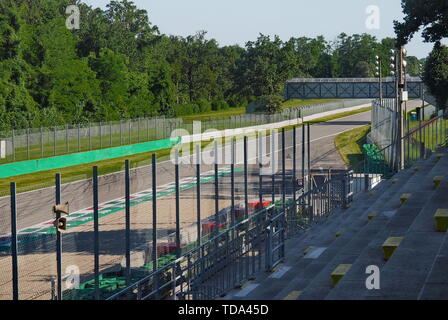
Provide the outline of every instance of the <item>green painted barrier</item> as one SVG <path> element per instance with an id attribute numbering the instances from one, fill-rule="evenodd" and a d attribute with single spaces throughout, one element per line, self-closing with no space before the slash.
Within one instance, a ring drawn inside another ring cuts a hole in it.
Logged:
<path id="1" fill-rule="evenodd" d="M 175 138 L 147 142 L 91 151 L 71 154 L 41 159 L 6 164 L 0 166 L 0 178 L 5 178 L 44 171 L 58 169 L 78 165 L 117 158 L 154 151 L 171 148 L 181 143 L 181 137 Z"/>

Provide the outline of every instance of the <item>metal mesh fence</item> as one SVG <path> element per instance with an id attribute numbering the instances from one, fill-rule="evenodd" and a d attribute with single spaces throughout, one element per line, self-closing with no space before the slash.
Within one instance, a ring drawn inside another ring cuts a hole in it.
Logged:
<path id="1" fill-rule="evenodd" d="M 168 119 L 162 117 L 158 118 L 142 118 L 129 120 L 70 125 L 47 128 L 37 128 L 14 130 L 7 132 L 0 132 L 0 136 L 6 140 L 6 159 L 0 159 L 0 164 L 4 163 L 49 157 L 66 154 L 119 146 L 147 141 L 167 139 L 175 129 L 183 129 L 190 134 L 199 133 L 193 131 L 193 124 L 179 119 Z M 219 119 L 213 119 L 203 120 L 201 126 L 201 133 L 210 129 L 224 130 L 265 124 L 290 120 L 330 111 L 366 104 L 370 102 L 369 100 L 361 99 L 359 100 L 344 100 L 285 109 L 281 112 L 274 114 L 247 114 Z"/>
<path id="2" fill-rule="evenodd" d="M 382 103 L 378 100 L 374 100 L 372 108 L 372 115 L 371 138 L 380 149 L 384 148 L 392 143 L 394 137 L 394 133 L 398 126 L 398 116 L 396 111 L 396 103 L 394 99 L 382 99 Z"/>

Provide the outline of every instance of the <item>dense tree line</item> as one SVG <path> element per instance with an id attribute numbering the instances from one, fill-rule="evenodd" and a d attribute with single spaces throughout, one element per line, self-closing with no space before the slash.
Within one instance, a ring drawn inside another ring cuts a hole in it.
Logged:
<path id="1" fill-rule="evenodd" d="M 447 106 L 448 102 L 448 47 L 441 44 L 441 40 L 448 37 L 448 5 L 446 0 L 434 0 L 430 1 L 422 0 L 402 0 L 401 3 L 404 15 L 404 22 L 394 21 L 395 29 L 397 36 L 397 45 L 406 45 L 420 29 L 425 42 L 434 43 L 434 47 L 426 61 L 423 76 L 423 80 L 428 87 L 430 92 L 436 99 L 438 108 L 444 110 L 445 117 L 448 117 L 448 110 Z"/>
<path id="2" fill-rule="evenodd" d="M 92 121 L 104 121 L 155 115 L 175 116 L 243 106 L 257 97 L 283 94 L 285 80 L 295 77 L 368 77 L 374 75 L 375 55 L 380 54 L 387 62 L 390 49 L 395 46 L 395 40 L 390 38 L 379 41 L 374 37 L 366 34 L 347 35 L 343 33 L 332 42 L 320 37 L 312 38 L 300 37 L 282 41 L 278 36 L 270 37 L 262 34 L 254 41 L 247 42 L 245 46 L 220 46 L 216 40 L 207 38 L 205 31 L 186 37 L 164 35 L 151 23 L 147 12 L 138 8 L 130 1 L 111 1 L 104 10 L 77 3 L 81 11 L 81 24 L 79 30 L 69 30 L 66 26 L 66 8 L 74 0 L 0 0 L 0 130 Z M 410 62 L 409 73 L 419 73 L 418 58 Z M 389 67 L 386 62 L 383 66 L 383 75 L 389 74 Z"/>

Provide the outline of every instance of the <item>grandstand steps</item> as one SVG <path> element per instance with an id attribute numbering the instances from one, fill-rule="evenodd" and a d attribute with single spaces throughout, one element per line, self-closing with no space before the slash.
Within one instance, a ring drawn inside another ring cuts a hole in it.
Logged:
<path id="1" fill-rule="evenodd" d="M 448 169 L 448 156 L 439 159 L 437 155 L 433 155 L 429 160 L 417 162 L 418 170 L 410 169 L 402 171 L 389 180 L 384 181 L 375 188 L 374 192 L 364 192 L 357 196 L 349 209 L 337 209 L 324 223 L 315 225 L 311 230 L 298 237 L 288 240 L 285 260 L 282 266 L 287 268 L 281 278 L 274 278 L 267 274 L 257 277 L 258 287 L 240 299 L 255 299 L 259 300 L 282 299 L 316 300 L 333 299 L 448 299 L 448 232 L 435 232 L 434 215 L 437 209 L 448 208 L 448 179 L 444 179 L 434 185 L 434 177 L 447 175 Z M 366 268 L 373 265 L 380 269 L 380 290 L 367 290 L 366 285 L 367 274 Z M 404 237 L 389 259 L 385 261 L 382 246 L 389 237 Z M 331 275 L 339 265 L 351 265 L 335 287 L 332 283 Z M 411 196 L 402 204 L 399 198 L 407 192 Z M 311 246 L 315 247 L 306 256 L 302 252 Z M 369 216 L 374 211 L 379 212 L 369 220 Z M 314 259 L 309 259 L 313 254 L 313 250 L 317 250 Z M 335 234 L 343 230 L 338 238 Z M 228 298 L 233 300 L 232 293 Z"/>
<path id="2" fill-rule="evenodd" d="M 417 299 L 424 280 L 428 273 L 428 269 L 434 259 L 435 252 L 438 251 L 443 234 L 437 234 L 434 229 L 434 222 L 432 218 L 437 207 L 445 204 L 435 201 L 444 191 L 440 189 L 435 190 L 431 178 L 447 165 L 441 162 L 428 171 L 428 167 L 418 172 L 427 172 L 426 176 L 421 179 L 415 179 L 410 181 L 403 187 L 403 191 L 412 191 L 413 194 L 409 201 L 402 205 L 395 216 L 384 228 L 362 253 L 344 279 L 327 295 L 325 299 Z M 403 240 L 387 262 L 383 258 L 380 246 L 389 236 L 404 236 Z M 377 265 L 380 270 L 380 290 L 366 290 L 366 268 L 371 265 Z"/>

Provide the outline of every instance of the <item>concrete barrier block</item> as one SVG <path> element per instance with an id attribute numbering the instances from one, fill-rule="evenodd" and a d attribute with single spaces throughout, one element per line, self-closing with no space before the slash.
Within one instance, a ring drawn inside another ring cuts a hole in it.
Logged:
<path id="1" fill-rule="evenodd" d="M 438 209 L 435 214 L 434 217 L 435 223 L 435 227 L 436 231 L 441 232 L 447 232 L 448 230 L 448 209 Z"/>
<path id="2" fill-rule="evenodd" d="M 368 218 L 369 221 L 374 219 L 378 214 L 380 212 L 376 211 L 371 211 L 373 212 L 369 213 Z"/>
<path id="3" fill-rule="evenodd" d="M 408 200 L 409 200 L 409 198 L 413 195 L 410 193 L 404 193 L 400 198 L 400 203 L 402 204 Z"/>
<path id="4" fill-rule="evenodd" d="M 352 264 L 341 264 L 331 273 L 331 277 L 333 285 L 334 286 L 336 286 L 339 281 L 344 277 L 349 270 L 351 268 Z"/>
<path id="5" fill-rule="evenodd" d="M 434 188 L 438 188 L 443 180 L 444 178 L 444 176 L 436 176 L 433 178 Z"/>
<path id="6" fill-rule="evenodd" d="M 384 254 L 384 259 L 387 260 L 391 257 L 394 252 L 399 246 L 404 237 L 390 237 L 383 243 L 382 247 Z"/>

